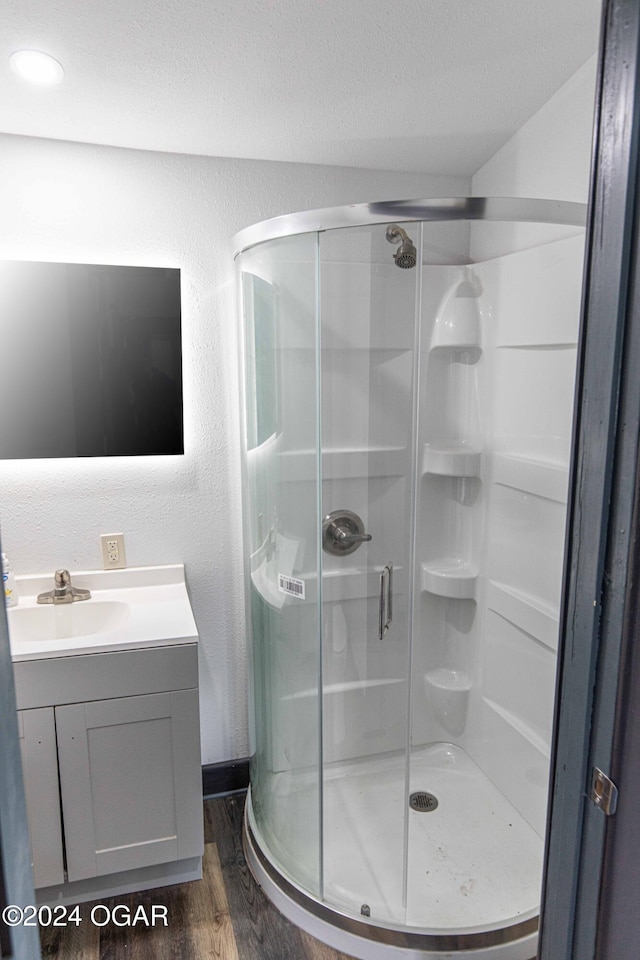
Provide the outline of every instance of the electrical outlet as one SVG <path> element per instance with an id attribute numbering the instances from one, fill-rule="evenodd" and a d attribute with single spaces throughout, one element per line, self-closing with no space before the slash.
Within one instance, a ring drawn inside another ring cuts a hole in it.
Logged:
<path id="1" fill-rule="evenodd" d="M 124 543 L 124 534 L 118 533 L 116 534 L 104 534 L 100 536 L 101 542 L 103 565 L 103 569 L 118 569 L 126 567 L 126 561 Z"/>

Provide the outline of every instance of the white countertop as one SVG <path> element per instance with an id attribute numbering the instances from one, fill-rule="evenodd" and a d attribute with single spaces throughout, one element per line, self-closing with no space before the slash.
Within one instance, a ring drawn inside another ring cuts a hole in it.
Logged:
<path id="1" fill-rule="evenodd" d="M 16 576 L 19 599 L 18 607 L 7 608 L 12 661 L 20 661 L 139 648 L 154 645 L 171 645 L 197 642 L 198 635 L 187 592 L 183 564 L 150 567 L 127 568 L 120 570 L 70 571 L 72 586 L 90 589 L 92 598 L 71 604 L 37 605 L 37 594 L 54 589 L 53 571 L 44 575 Z M 117 625 L 104 632 L 90 633 L 80 636 L 40 637 L 25 636 L 24 625 L 18 630 L 17 623 L 21 611 L 37 608 L 47 618 L 59 617 L 62 622 L 74 612 L 68 608 L 87 607 L 82 617 L 89 613 L 89 605 L 106 602 L 127 605 L 118 607 Z"/>

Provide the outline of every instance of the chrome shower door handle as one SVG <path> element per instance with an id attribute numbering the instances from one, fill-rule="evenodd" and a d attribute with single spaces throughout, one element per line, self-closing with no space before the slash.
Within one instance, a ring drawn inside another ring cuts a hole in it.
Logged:
<path id="1" fill-rule="evenodd" d="M 390 563 L 385 566 L 380 575 L 379 588 L 379 639 L 382 640 L 386 635 L 392 620 L 393 565 Z"/>

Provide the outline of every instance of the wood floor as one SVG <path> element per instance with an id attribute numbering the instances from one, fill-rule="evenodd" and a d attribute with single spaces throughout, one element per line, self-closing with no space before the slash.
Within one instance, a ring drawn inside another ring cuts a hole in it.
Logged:
<path id="1" fill-rule="evenodd" d="M 204 803 L 205 849 L 203 880 L 102 901 L 109 906 L 126 904 L 132 915 L 141 904 L 150 917 L 152 904 L 166 906 L 168 911 L 168 926 L 152 926 L 118 927 L 113 924 L 100 928 L 90 922 L 91 903 L 80 906 L 82 922 L 78 927 L 46 928 L 41 931 L 42 955 L 47 960 L 290 960 L 352 960 L 347 956 L 328 947 L 308 935 L 286 920 L 266 898 L 251 876 L 242 852 L 241 831 L 244 794 L 210 801 Z"/>

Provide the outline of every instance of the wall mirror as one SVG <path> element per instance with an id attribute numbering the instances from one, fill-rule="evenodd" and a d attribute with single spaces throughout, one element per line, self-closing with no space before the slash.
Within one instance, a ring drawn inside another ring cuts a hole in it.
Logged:
<path id="1" fill-rule="evenodd" d="M 0 422 L 0 459 L 183 454 L 180 269 L 25 261 L 0 261 L 0 322 L 2 326 L 2 346 L 0 350 L 0 382 L 3 388 L 3 416 Z"/>

